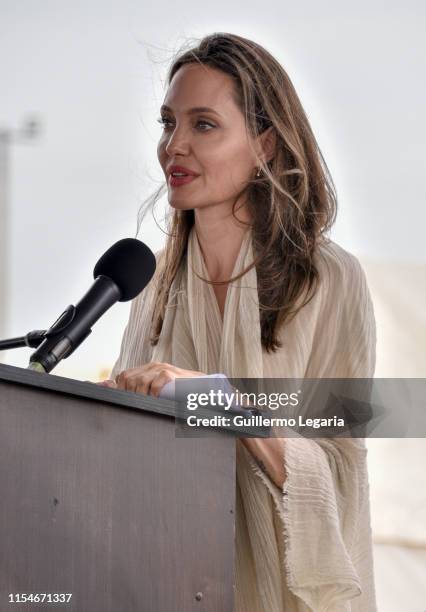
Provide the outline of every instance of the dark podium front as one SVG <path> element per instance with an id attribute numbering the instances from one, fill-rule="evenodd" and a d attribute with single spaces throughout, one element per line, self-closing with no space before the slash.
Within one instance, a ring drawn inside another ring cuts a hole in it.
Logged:
<path id="1" fill-rule="evenodd" d="M 9 366 L 0 364 L 0 612 L 60 609 L 78 612 L 233 612 L 234 595 L 235 437 L 218 432 L 205 438 L 180 438 L 175 435 L 175 403 Z"/>

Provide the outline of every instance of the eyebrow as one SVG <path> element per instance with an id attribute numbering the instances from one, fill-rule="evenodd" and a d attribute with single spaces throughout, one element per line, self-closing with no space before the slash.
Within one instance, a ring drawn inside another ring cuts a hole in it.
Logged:
<path id="1" fill-rule="evenodd" d="M 193 107 L 187 111 L 187 114 L 192 114 L 205 112 L 209 112 L 218 115 L 216 116 L 221 116 L 218 112 L 213 109 L 209 107 Z M 173 112 L 171 108 L 170 107 L 166 105 L 162 105 L 160 109 L 160 112 L 166 111 L 171 112 Z"/>

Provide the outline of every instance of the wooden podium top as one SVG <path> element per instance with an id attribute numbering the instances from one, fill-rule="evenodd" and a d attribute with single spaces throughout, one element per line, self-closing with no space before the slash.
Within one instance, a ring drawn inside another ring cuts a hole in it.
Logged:
<path id="1" fill-rule="evenodd" d="M 37 388 L 54 391 L 59 393 L 113 404 L 123 407 L 132 408 L 174 417 L 176 404 L 174 401 L 154 397 L 101 386 L 95 383 L 76 380 L 51 374 L 45 374 L 23 368 L 8 365 L 0 364 L 0 381 L 15 383 Z"/>

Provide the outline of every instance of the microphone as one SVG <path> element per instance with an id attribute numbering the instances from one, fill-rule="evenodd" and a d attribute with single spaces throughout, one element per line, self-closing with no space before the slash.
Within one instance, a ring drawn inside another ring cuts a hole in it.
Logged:
<path id="1" fill-rule="evenodd" d="M 125 302 L 133 299 L 143 290 L 150 281 L 155 271 L 156 265 L 155 257 L 149 247 L 137 239 L 126 238 L 117 242 L 104 253 L 95 266 L 93 274 L 95 281 L 89 290 L 77 304 L 68 306 L 55 322 L 44 334 L 44 339 L 30 358 L 28 369 L 49 373 L 61 360 L 70 356 L 92 331 L 91 327 L 116 301 Z"/>

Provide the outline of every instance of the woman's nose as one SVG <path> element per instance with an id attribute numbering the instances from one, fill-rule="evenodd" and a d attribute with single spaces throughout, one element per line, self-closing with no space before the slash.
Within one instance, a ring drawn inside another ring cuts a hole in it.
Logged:
<path id="1" fill-rule="evenodd" d="M 188 152 L 189 146 L 189 141 L 185 129 L 182 127 L 181 129 L 175 128 L 168 138 L 165 149 L 168 155 L 172 156 L 178 153 L 184 154 Z"/>

